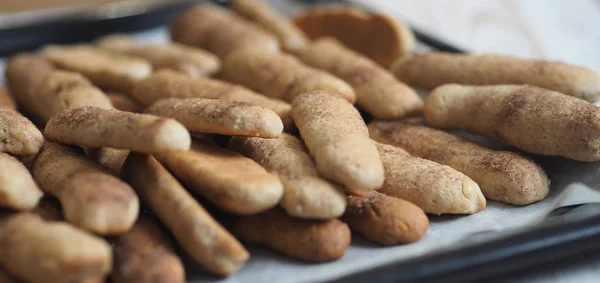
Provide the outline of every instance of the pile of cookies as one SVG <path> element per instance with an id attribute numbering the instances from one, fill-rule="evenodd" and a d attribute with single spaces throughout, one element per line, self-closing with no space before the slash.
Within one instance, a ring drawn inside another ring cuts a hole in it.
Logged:
<path id="1" fill-rule="evenodd" d="M 343 7 L 313 8 L 291 22 L 258 0 L 235 0 L 231 11 L 208 4 L 193 6 L 175 18 L 170 27 L 173 43 L 141 46 L 125 35 L 112 35 L 88 44 L 44 47 L 39 53 L 17 54 L 7 61 L 6 76 L 11 94 L 1 89 L 0 95 L 0 282 L 122 282 L 185 282 L 185 272 L 180 258 L 174 251 L 174 243 L 211 274 L 226 276 L 237 272 L 251 256 L 242 243 L 263 246 L 294 259 L 312 262 L 339 260 L 351 243 L 351 230 L 376 243 L 388 246 L 415 242 L 424 236 L 429 224 L 427 214 L 473 214 L 485 208 L 487 199 L 514 205 L 526 205 L 543 199 L 549 193 L 549 180 L 541 166 L 520 153 L 492 150 L 440 129 L 457 129 L 493 138 L 526 152 L 592 162 L 600 160 L 600 109 L 588 102 L 600 98 L 600 75 L 577 66 L 494 55 L 457 55 L 438 53 L 410 55 L 415 39 L 405 26 L 392 18 Z M 424 102 L 414 88 L 430 91 Z"/>

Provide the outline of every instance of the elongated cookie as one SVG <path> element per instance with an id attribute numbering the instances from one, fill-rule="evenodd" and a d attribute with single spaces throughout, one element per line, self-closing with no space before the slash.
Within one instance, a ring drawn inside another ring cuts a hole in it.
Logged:
<path id="1" fill-rule="evenodd" d="M 42 220 L 39 216 L 29 213 L 19 213 L 0 216 L 0 263 L 4 269 L 18 278 L 27 282 L 38 283 L 56 282 L 61 283 L 77 282 L 88 278 L 106 275 L 111 270 L 112 258 L 110 246 L 105 240 L 78 229 L 64 222 L 49 222 Z"/>
<path id="2" fill-rule="evenodd" d="M 271 110 L 242 101 L 230 101 L 214 99 L 192 98 L 184 99 L 172 98 L 158 101 L 146 109 L 145 113 L 172 118 L 180 122 L 191 132 L 210 133 L 226 135 L 249 136 L 255 136 L 269 138 L 275 138 L 281 135 L 283 129 L 283 125 L 279 116 Z"/>
<path id="3" fill-rule="evenodd" d="M 427 213 L 438 214 L 472 214 L 485 209 L 486 201 L 478 185 L 468 177 L 448 166 L 439 164 L 425 159 L 411 156 L 404 150 L 390 145 L 375 143 L 379 151 L 385 170 L 385 182 L 379 192 L 406 200 L 418 206 Z"/>
<path id="4" fill-rule="evenodd" d="M 27 53 L 22 53 L 9 58 L 6 63 L 5 75 L 10 90 L 19 105 L 26 114 L 36 121 L 42 119 L 38 115 L 38 105 L 39 101 L 34 91 L 38 83 L 42 82 L 48 74 L 54 70 L 54 66 L 48 61 L 41 56 Z"/>
<path id="5" fill-rule="evenodd" d="M 423 102 L 416 92 L 403 83 L 395 79 L 393 75 L 369 59 L 345 47 L 333 39 L 326 38 L 317 40 L 300 53 L 299 58 L 307 65 L 325 70 L 339 77 L 352 86 L 357 98 L 357 105 L 375 117 L 382 119 L 391 119 L 418 114 L 422 111 Z"/>
<path id="6" fill-rule="evenodd" d="M 232 82 L 241 84 L 270 97 L 284 100 L 290 102 L 300 95 L 306 92 L 319 91 L 319 90 L 333 92 L 347 100 L 353 103 L 357 98 L 351 86 L 342 80 L 328 73 L 305 65 L 293 56 L 280 53 L 276 54 L 253 50 L 242 50 L 230 54 L 223 62 L 223 78 Z"/>
<path id="7" fill-rule="evenodd" d="M 382 245 L 395 245 L 415 242 L 423 237 L 428 228 L 429 220 L 421 208 L 403 199 L 390 196 L 371 190 L 349 190 L 348 203 L 347 208 L 342 218 L 342 220 L 348 224 L 352 230 L 356 231 L 368 239 Z"/>
<path id="8" fill-rule="evenodd" d="M 283 185 L 284 193 L 280 203 L 281 207 L 290 215 L 295 217 L 315 219 L 328 219 L 338 217 L 343 213 L 346 206 L 345 197 L 336 186 L 319 177 L 315 163 L 308 154 L 308 151 L 301 140 L 291 135 L 284 133 L 281 137 L 274 139 L 233 137 L 229 144 L 230 148 L 252 159 L 269 171 L 279 176 Z"/>
<path id="9" fill-rule="evenodd" d="M 276 38 L 253 24 L 229 11 L 210 4 L 204 4 L 202 5 L 196 5 L 188 9 L 174 19 L 170 26 L 170 33 L 173 41 L 187 45 L 197 46 L 207 50 L 222 58 L 225 57 L 235 50 L 245 49 L 260 50 L 271 53 L 276 53 L 279 49 L 279 45 Z"/>
<path id="10" fill-rule="evenodd" d="M 478 55 L 450 54 L 446 53 L 432 52 L 406 58 L 395 63 L 391 70 L 399 79 L 413 86 L 431 90 L 442 85 L 451 83 L 471 85 L 492 85 L 515 84 L 526 84 L 560 92 L 592 102 L 600 100 L 600 74 L 585 68 L 557 62 L 538 60 L 523 59 L 509 56 L 488 54 Z"/>
<path id="11" fill-rule="evenodd" d="M 108 235 L 124 233 L 132 227 L 138 217 L 139 203 L 138 199 L 131 187 L 109 173 L 107 169 L 87 158 L 70 147 L 48 142 L 34 161 L 31 170 L 34 178 L 38 183 L 42 190 L 58 198 L 62 206 L 65 219 L 71 223 L 86 230 L 99 234 Z"/>
<path id="12" fill-rule="evenodd" d="M 118 91 L 126 93 L 130 93 L 135 83 L 140 80 L 149 76 L 152 72 L 152 66 L 146 61 L 138 58 L 122 55 L 112 54 L 95 47 L 85 45 L 63 46 L 52 46 L 45 47 L 42 51 L 43 56 L 57 66 L 57 67 L 80 73 L 96 85 L 105 89 Z"/>
<path id="13" fill-rule="evenodd" d="M 232 216 L 227 218 L 229 227 L 233 234 L 245 242 L 266 247 L 291 258 L 311 262 L 326 262 L 336 260 L 342 257 L 350 244 L 350 230 L 346 224 L 336 219 L 324 220 L 311 220 L 295 218 L 278 209 L 274 209 L 259 214 L 244 216 Z"/>
<path id="14" fill-rule="evenodd" d="M 143 45 L 137 45 L 132 38 L 126 35 L 112 35 L 99 39 L 95 44 L 102 49 L 117 53 L 124 54 L 143 59 L 148 61 L 155 70 L 166 68 L 175 70 L 191 76 L 209 76 L 218 72 L 220 68 L 220 60 L 214 55 L 199 48 L 191 47 L 175 43 Z"/>
<path id="15" fill-rule="evenodd" d="M 384 170 L 377 149 L 369 137 L 367 128 L 359 113 L 354 106 L 334 93 L 318 91 L 305 93 L 294 100 L 292 104 L 292 115 L 296 125 L 310 153 L 314 157 L 318 171 L 324 176 L 342 184 L 349 188 L 366 189 L 378 189 L 384 183 Z"/>
<path id="16" fill-rule="evenodd" d="M 191 138 L 189 133 L 178 121 L 146 114 L 137 114 L 109 109 L 103 109 L 95 107 L 82 107 L 78 108 L 65 110 L 53 116 L 46 125 L 44 133 L 48 139 L 67 144 L 75 144 L 88 147 L 109 147 L 121 149 L 126 149 L 138 152 L 150 153 L 173 150 L 186 150 L 190 149 Z"/>
<path id="17" fill-rule="evenodd" d="M 192 78 L 183 74 L 168 70 L 159 70 L 150 77 L 138 83 L 132 95 L 136 100 L 146 105 L 150 105 L 160 99 L 171 98 L 200 98 L 245 101 L 272 110 L 280 116 L 286 128 L 293 124 L 290 114 L 291 106 L 287 103 L 283 101 L 266 97 L 255 92 L 240 86 L 209 78 Z"/>
<path id="18" fill-rule="evenodd" d="M 267 210 L 277 205 L 283 194 L 283 187 L 278 177 L 269 173 L 253 160 L 245 157 L 233 151 L 204 143 L 195 143 L 189 152 L 177 151 L 155 154 L 156 158 L 186 185 L 222 209 L 237 214 L 253 214 Z"/>
<path id="19" fill-rule="evenodd" d="M 438 163 L 450 166 L 470 177 L 479 185 L 484 196 L 489 199 L 517 205 L 529 204 L 545 198 L 549 191 L 549 179 L 541 167 L 533 161 L 518 154 L 506 151 L 497 151 L 488 149 L 454 135 L 438 130 L 426 127 L 412 121 L 401 122 L 397 121 L 372 121 L 368 126 L 371 138 L 380 142 L 403 148 L 411 155 L 431 160 Z"/>
<path id="20" fill-rule="evenodd" d="M 301 30 L 300 30 L 288 19 L 269 6 L 268 4 L 261 0 L 236 0 L 231 2 L 231 8 L 238 14 L 256 23 L 261 27 L 277 36 L 282 47 L 286 52 L 296 53 L 303 49 L 307 44 L 308 40 Z"/>
<path id="21" fill-rule="evenodd" d="M 44 141 L 44 136 L 33 123 L 14 110 L 7 108 L 0 108 L 0 152 L 5 152 L 20 155 L 34 155 L 38 153 L 43 145 Z"/>
<path id="22" fill-rule="evenodd" d="M 139 154 L 130 154 L 123 168 L 122 177 L 134 187 L 144 204 L 149 207 L 173 234 L 180 246 L 197 262 L 211 272 L 220 275 L 228 275 L 234 273 L 243 266 L 249 257 L 248 251 L 226 230 L 216 221 L 212 217 L 176 179 L 160 164 L 153 157 Z"/>
<path id="23" fill-rule="evenodd" d="M 530 86 L 512 85 L 488 86 L 465 86 L 452 84 L 436 88 L 426 100 L 424 110 L 426 123 L 438 128 L 459 129 L 480 134 L 497 139 L 525 151 L 538 154 L 563 157 L 576 160 L 592 162 L 600 160 L 600 136 L 596 133 L 600 132 L 600 109 L 591 103 L 553 91 Z"/>
<path id="24" fill-rule="evenodd" d="M 34 208 L 38 203 L 43 194 L 33 179 L 27 168 L 19 161 L 15 158 L 5 153 L 0 153 L 0 206 L 18 210 L 29 210 Z"/>

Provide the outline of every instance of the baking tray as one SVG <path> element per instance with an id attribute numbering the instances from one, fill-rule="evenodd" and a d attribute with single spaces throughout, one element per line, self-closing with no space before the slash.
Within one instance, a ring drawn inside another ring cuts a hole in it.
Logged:
<path id="1" fill-rule="evenodd" d="M 460 249 L 447 249 L 414 257 L 408 260 L 390 263 L 338 277 L 330 282 L 466 282 L 501 281 L 528 273 L 560 268 L 591 259 L 599 259 L 596 255 L 600 250 L 600 204 L 584 204 L 557 208 L 542 224 L 510 234 L 481 241 Z M 172 1 L 172 2 L 146 6 L 139 6 L 130 13 L 98 13 L 94 7 L 80 7 L 77 13 L 69 12 L 58 18 L 42 17 L 38 21 L 30 22 L 25 25 L 0 27 L 0 56 L 37 48 L 43 44 L 77 42 L 90 40 L 103 34 L 133 31 L 162 25 L 168 22 L 171 17 L 194 1 Z M 412 26 L 421 49 L 426 49 L 460 53 L 467 52 L 449 44 Z M 351 1 L 291 1 L 275 7 L 284 11 L 292 6 L 303 7 L 320 3 L 354 5 L 366 10 L 372 10 L 367 6 L 358 4 Z M 564 160 L 553 164 L 559 164 L 549 170 L 554 172 L 582 166 L 572 161 Z M 596 174 L 596 168 L 589 164 L 590 169 L 584 169 L 583 174 Z M 585 184 L 595 189 L 600 187 L 595 177 L 592 181 Z M 227 1 L 214 1 L 227 7 Z M 190 264 L 189 269 L 198 269 L 196 265 Z M 41 15 L 49 11 L 39 11 Z"/>

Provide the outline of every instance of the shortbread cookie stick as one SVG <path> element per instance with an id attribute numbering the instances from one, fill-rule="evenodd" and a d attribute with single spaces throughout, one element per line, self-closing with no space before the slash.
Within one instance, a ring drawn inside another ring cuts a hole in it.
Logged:
<path id="1" fill-rule="evenodd" d="M 314 7 L 307 10 L 295 17 L 295 23 L 309 38 L 314 39 L 325 37 L 332 37 L 340 41 L 346 46 L 370 58 L 384 67 L 389 67 L 394 61 L 407 55 L 415 48 L 415 37 L 409 28 L 403 23 L 388 15 L 375 13 L 367 13 L 360 9 L 344 5 L 314 5 Z"/>
<path id="2" fill-rule="evenodd" d="M 0 107 L 0 152 L 5 152 L 20 155 L 34 155 L 38 153 L 43 145 L 44 141 L 43 135 L 33 123 L 14 110 Z"/>
<path id="3" fill-rule="evenodd" d="M 331 92 L 308 92 L 295 99 L 292 104 L 292 116 L 311 155 L 315 160 L 319 172 L 324 176 L 340 183 L 349 188 L 364 189 L 378 189 L 384 183 L 384 170 L 377 149 L 368 135 L 368 130 L 359 113 L 353 105 Z"/>
<path id="4" fill-rule="evenodd" d="M 373 121 L 368 126 L 371 138 L 380 142 L 403 148 L 411 155 L 431 160 L 435 162 L 449 166 L 465 174 L 475 181 L 480 187 L 482 192 L 486 198 L 510 204 L 519 205 L 529 204 L 544 199 L 549 191 L 549 179 L 541 167 L 533 161 L 518 154 L 506 151 L 496 151 L 485 148 L 477 144 L 448 133 L 423 126 L 411 121 L 406 122 L 386 121 Z"/>
<path id="5" fill-rule="evenodd" d="M 284 187 L 284 193 L 280 205 L 289 215 L 302 218 L 321 219 L 336 218 L 342 214 L 346 206 L 345 197 L 337 187 L 319 177 L 315 165 L 302 141 L 291 135 L 284 133 L 280 138 L 273 139 L 233 137 L 229 144 L 230 148 L 252 159 L 269 171 L 278 175 Z"/>
<path id="6" fill-rule="evenodd" d="M 254 161 L 230 150 L 211 145 L 200 143 L 194 143 L 190 152 L 178 151 L 156 154 L 156 158 L 186 185 L 200 194 L 223 210 L 238 214 L 252 214 L 264 211 L 278 204 L 283 194 L 283 187 L 278 177 L 269 173 Z"/>
<path id="7" fill-rule="evenodd" d="M 89 81 L 79 74 L 71 72 L 55 70 L 45 59 L 32 55 L 19 55 L 9 61 L 7 67 L 7 78 L 12 91 L 20 105 L 24 107 L 26 114 L 33 116 L 37 122 L 44 123 L 54 114 L 65 109 L 86 106 L 93 106 L 105 108 L 112 108 L 110 101 L 102 91 L 92 85 Z"/>
<path id="8" fill-rule="evenodd" d="M 109 109 L 103 109 L 95 107 L 83 107 L 62 111 L 51 118 L 46 125 L 44 133 L 48 139 L 68 144 L 75 144 L 88 147 L 110 147 L 120 149 L 126 149 L 138 152 L 151 153 L 173 150 L 189 150 L 191 141 L 190 133 L 178 122 L 172 119 L 164 118 L 146 114 L 138 114 Z"/>
<path id="9" fill-rule="evenodd" d="M 42 118 L 37 116 L 37 106 L 38 100 L 33 96 L 36 85 L 45 79 L 45 78 L 54 68 L 50 62 L 40 56 L 32 54 L 20 54 L 10 58 L 7 62 L 6 67 L 6 79 L 10 90 L 20 107 L 29 115 L 33 115 L 36 120 Z"/>
<path id="10" fill-rule="evenodd" d="M 426 100 L 424 110 L 426 122 L 435 127 L 460 129 L 494 138 L 528 152 L 544 155 L 559 156 L 575 160 L 592 162 L 600 160 L 600 136 L 596 133 L 600 132 L 600 108 L 585 101 L 553 91 L 530 86 L 507 85 L 495 86 L 465 86 L 452 84 L 436 88 Z"/>
<path id="11" fill-rule="evenodd" d="M 392 146 L 375 142 L 380 154 L 385 170 L 385 182 L 379 192 L 406 200 L 418 206 L 427 213 L 438 214 L 473 214 L 485 208 L 486 201 L 479 187 L 475 182 L 465 175 L 448 166 L 439 164 L 422 158 L 410 156 L 406 151 Z"/>
<path id="12" fill-rule="evenodd" d="M 116 238 L 112 243 L 114 251 L 114 263 L 111 275 L 112 282 L 117 283 L 135 283 L 160 282 L 185 283 L 185 273 L 183 265 L 180 259 L 173 251 L 168 238 L 151 218 L 147 216 L 141 216 L 129 232 Z"/>
<path id="13" fill-rule="evenodd" d="M 49 46 L 43 49 L 42 53 L 45 58 L 49 60 L 58 67 L 80 73 L 86 77 L 92 82 L 102 88 L 127 93 L 131 92 L 135 83 L 140 80 L 149 76 L 152 72 L 152 67 L 147 61 L 138 58 L 122 55 L 113 54 L 91 46 L 79 45 L 73 46 Z"/>
<path id="14" fill-rule="evenodd" d="M 59 199 L 62 206 L 65 219 L 77 226 L 95 233 L 105 235 L 124 233 L 132 227 L 138 215 L 139 201 L 133 190 L 128 185 L 112 175 L 106 169 L 67 146 L 47 142 L 32 166 L 32 173 L 35 179 L 43 190 Z"/>
<path id="15" fill-rule="evenodd" d="M 319 90 L 333 92 L 352 103 L 357 99 L 352 87 L 342 80 L 328 73 L 305 65 L 293 56 L 280 53 L 275 54 L 251 50 L 242 50 L 233 53 L 224 60 L 222 69 L 223 75 L 226 80 L 246 86 L 270 97 L 284 100 L 290 102 L 295 98 L 303 93 Z"/>
<path id="16" fill-rule="evenodd" d="M 167 68 L 182 72 L 191 76 L 209 76 L 218 72 L 220 68 L 220 60 L 214 55 L 204 50 L 175 43 L 146 45 L 136 45 L 132 38 L 125 35 L 111 35 L 97 41 L 97 46 L 107 51 L 124 54 L 144 59 L 151 63 L 154 69 L 158 69 Z"/>
<path id="17" fill-rule="evenodd" d="M 453 54 L 432 52 L 407 58 L 396 62 L 391 69 L 399 79 L 413 86 L 431 90 L 444 84 L 452 83 L 472 85 L 526 84 L 556 91 L 592 102 L 600 100 L 600 74 L 588 69 L 563 63 L 538 60 L 532 60 L 500 55 L 471 55 Z"/>
<path id="18" fill-rule="evenodd" d="M 334 39 L 324 38 L 309 45 L 299 56 L 305 64 L 328 71 L 344 80 L 353 87 L 356 94 L 358 106 L 377 118 L 384 119 L 391 119 L 418 114 L 422 111 L 423 102 L 416 92 L 402 82 L 396 80 L 394 76 L 374 62 L 342 45 Z"/>
<path id="19" fill-rule="evenodd" d="M 393 197 L 371 190 L 349 190 L 348 203 L 347 208 L 342 218 L 352 229 L 368 239 L 382 245 L 395 245 L 415 242 L 422 238 L 427 230 L 429 221 L 423 210 L 417 206 L 409 202 L 402 199 Z"/>
<path id="20" fill-rule="evenodd" d="M 28 213 L 0 216 L 0 263 L 6 271 L 27 282 L 40 283 L 52 282 L 63 283 L 76 282 L 83 279 L 105 275 L 110 271 L 112 262 L 111 249 L 106 241 L 76 228 L 64 222 L 46 222 L 36 215 Z"/>
<path id="21" fill-rule="evenodd" d="M 267 138 L 275 138 L 281 135 L 283 129 L 283 125 L 279 116 L 271 110 L 243 101 L 227 101 L 215 99 L 193 98 L 184 99 L 176 98 L 172 98 L 158 101 L 146 109 L 145 113 L 176 119 L 191 132 L 210 133 L 226 135 L 247 136 L 255 136 Z"/>
<path id="22" fill-rule="evenodd" d="M 293 123 L 290 114 L 291 106 L 286 102 L 266 97 L 255 92 L 240 86 L 209 78 L 192 78 L 183 74 L 169 70 L 159 70 L 150 77 L 138 83 L 132 95 L 135 99 L 145 105 L 149 105 L 160 99 L 169 98 L 199 98 L 246 101 L 271 110 L 278 114 L 281 118 L 286 128 Z"/>
<path id="23" fill-rule="evenodd" d="M 19 161 L 15 158 L 5 153 L 0 153 L 0 206 L 18 210 L 28 210 L 32 209 L 36 206 L 43 194 L 43 193 L 38 187 L 27 168 Z"/>
<path id="24" fill-rule="evenodd" d="M 108 93 L 105 95 L 107 95 L 111 103 L 114 107 L 116 109 L 122 111 L 130 112 L 135 113 L 139 113 L 143 111 L 144 107 L 141 105 L 136 101 L 125 95 L 117 93 Z"/>
<path id="25" fill-rule="evenodd" d="M 173 176 L 159 163 L 152 157 L 132 153 L 128 158 L 123 168 L 122 177 L 134 187 L 145 205 L 151 209 L 173 234 L 179 244 L 192 258 L 211 272 L 220 275 L 228 275 L 236 272 L 249 259 L 249 254 L 239 242 L 213 218 Z"/>
<path id="26" fill-rule="evenodd" d="M 269 5 L 260 0 L 236 0 L 231 2 L 231 7 L 235 12 L 248 19 L 256 23 L 263 28 L 277 36 L 282 47 L 286 52 L 296 53 L 304 48 L 307 44 L 308 40 L 301 30 L 300 30 L 288 19 L 269 6 Z"/>
<path id="27" fill-rule="evenodd" d="M 9 109 L 16 110 L 17 106 L 15 101 L 13 98 L 4 87 L 0 86 L 0 108 L 4 107 Z"/>
<path id="28" fill-rule="evenodd" d="M 274 209 L 259 214 L 246 216 L 232 216 L 227 219 L 231 232 L 244 242 L 266 247 L 291 258 L 311 262 L 324 262 L 336 260 L 342 257 L 350 244 L 351 234 L 347 225 L 337 219 L 323 220 L 311 220 L 295 218 L 278 209 Z"/>
<path id="29" fill-rule="evenodd" d="M 223 58 L 235 50 L 244 49 L 260 50 L 265 52 L 274 53 L 279 50 L 279 45 L 277 39 L 273 36 L 252 23 L 240 17 L 229 11 L 210 4 L 195 5 L 176 17 L 170 26 L 170 32 L 172 40 L 186 45 L 198 46 L 211 52 L 222 58 Z"/>

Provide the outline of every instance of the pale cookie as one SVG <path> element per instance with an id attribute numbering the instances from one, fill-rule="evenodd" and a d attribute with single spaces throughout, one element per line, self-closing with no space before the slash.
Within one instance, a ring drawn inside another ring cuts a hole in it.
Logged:
<path id="1" fill-rule="evenodd" d="M 369 137 L 367 128 L 359 113 L 353 105 L 333 93 L 325 92 L 308 92 L 295 99 L 292 104 L 292 115 L 302 137 L 311 155 L 315 160 L 318 171 L 325 177 L 340 183 L 349 188 L 366 189 L 378 189 L 384 183 L 384 169 L 377 149 Z"/>
<path id="2" fill-rule="evenodd" d="M 281 135 L 283 129 L 283 125 L 281 119 L 277 114 L 270 110 L 245 101 L 229 101 L 214 99 L 192 98 L 184 99 L 176 98 L 172 98 L 158 101 L 146 109 L 145 113 L 176 119 L 191 132 L 208 133 L 238 136 L 254 136 L 268 138 L 275 138 Z"/>
<path id="3" fill-rule="evenodd" d="M 385 182 L 379 192 L 406 200 L 418 206 L 427 213 L 438 214 L 473 214 L 485 208 L 486 201 L 479 187 L 475 182 L 465 175 L 448 166 L 439 164 L 425 159 L 411 156 L 405 151 L 390 145 L 375 143 L 379 151 L 385 170 Z"/>
<path id="4" fill-rule="evenodd" d="M 38 128 L 30 121 L 14 110 L 0 107 L 0 152 L 5 152 L 20 155 L 34 155 L 38 153 L 43 145 L 44 141 L 44 137 Z"/>
<path id="5" fill-rule="evenodd" d="M 83 107 L 62 111 L 51 118 L 46 125 L 44 133 L 48 139 L 62 143 L 79 145 L 89 147 L 110 147 L 118 149 L 126 149 L 137 152 L 152 153 L 174 150 L 189 150 L 191 142 L 190 134 L 180 123 L 172 119 L 158 117 L 153 115 L 132 113 L 109 109 L 103 109 L 95 107 Z"/>

